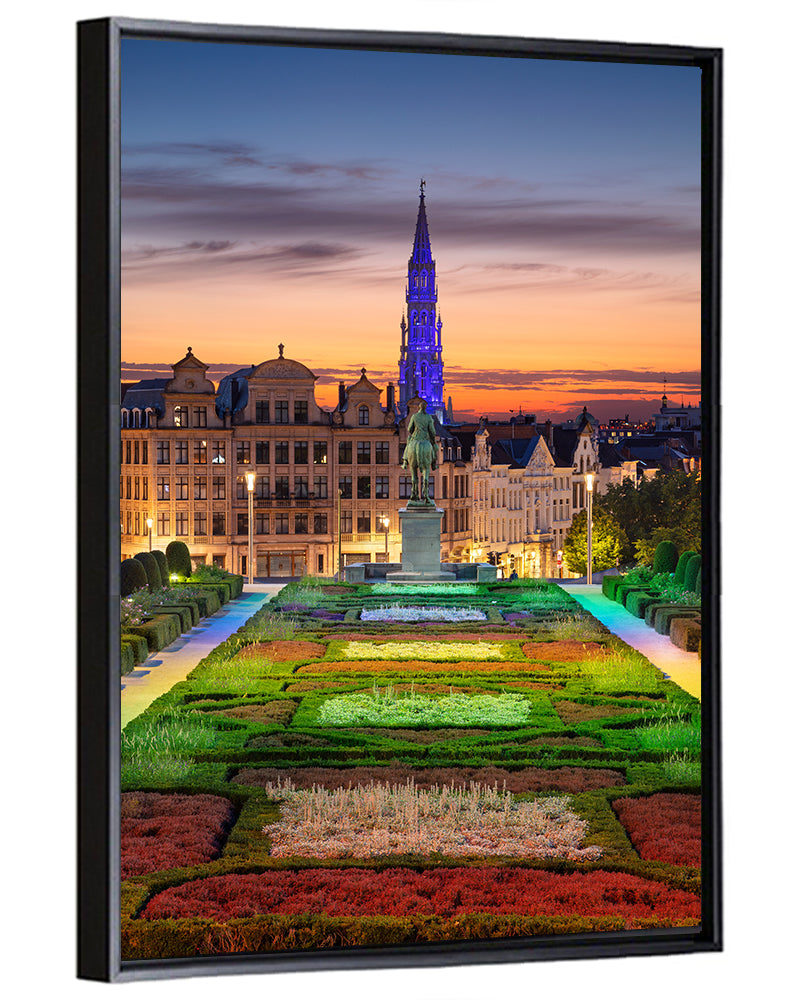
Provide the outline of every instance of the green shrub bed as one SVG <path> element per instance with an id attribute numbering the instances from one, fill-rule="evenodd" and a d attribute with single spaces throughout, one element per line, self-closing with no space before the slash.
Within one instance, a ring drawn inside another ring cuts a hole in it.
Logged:
<path id="1" fill-rule="evenodd" d="M 653 808 L 659 800 L 673 816 L 683 797 L 700 793 L 698 703 L 607 630 L 553 584 L 468 584 L 469 589 L 429 594 L 429 606 L 477 608 L 487 616 L 480 622 L 368 623 L 358 619 L 363 608 L 421 604 L 423 594 L 394 595 L 374 587 L 305 580 L 290 584 L 198 664 L 191 674 L 127 725 L 122 738 L 122 789 L 128 802 L 157 806 L 157 823 L 146 846 L 147 867 L 122 882 L 122 953 L 125 960 L 359 946 L 685 926 L 698 924 L 700 881 L 690 823 L 688 850 L 667 857 L 649 838 L 660 835 Z M 541 814 L 567 834 L 536 842 L 531 827 L 519 831 L 535 845 L 531 854 L 492 854 L 476 839 L 434 852 L 424 847 L 422 810 L 444 801 L 467 814 L 467 831 L 486 830 L 505 807 L 514 829 Z M 143 625 L 125 631 L 126 663 L 186 622 L 185 615 L 159 614 Z M 361 857 L 344 848 L 351 801 L 367 810 L 373 846 Z M 215 582 L 207 571 L 203 579 L 179 585 L 196 588 L 198 610 L 239 594 L 234 581 Z M 312 791 L 306 821 L 330 823 L 328 836 L 305 836 L 292 828 L 294 790 Z M 628 602 L 650 600 L 649 581 L 632 577 L 624 584 Z M 407 841 L 384 839 L 380 815 L 412 834 Z M 205 853 L 180 855 L 166 841 L 179 828 L 179 840 Z M 365 910 L 351 901 L 367 885 Z M 167 796 L 175 796 L 175 818 L 165 811 Z M 627 907 L 605 903 L 608 898 L 625 899 Z M 658 601 L 681 613 L 684 605 Z"/>

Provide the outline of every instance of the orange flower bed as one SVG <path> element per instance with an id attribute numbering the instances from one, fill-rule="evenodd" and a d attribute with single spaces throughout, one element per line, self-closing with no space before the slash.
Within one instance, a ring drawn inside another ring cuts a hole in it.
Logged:
<path id="1" fill-rule="evenodd" d="M 638 713 L 638 708 L 613 705 L 596 705 L 582 704 L 563 700 L 555 701 L 553 706 L 562 721 L 569 726 L 588 721 L 622 715 Z"/>
<path id="2" fill-rule="evenodd" d="M 472 782 L 493 786 L 497 783 L 499 790 L 505 789 L 515 794 L 530 792 L 553 791 L 576 793 L 598 788 L 622 786 L 626 784 L 624 776 L 618 771 L 607 769 L 571 767 L 567 766 L 551 769 L 528 767 L 512 771 L 494 766 L 477 768 L 471 767 L 434 767 L 418 769 L 397 764 L 380 767 L 365 767 L 249 768 L 240 771 L 233 781 L 238 784 L 264 787 L 267 783 L 289 778 L 299 788 L 311 788 L 315 785 L 328 789 L 343 788 L 372 781 L 379 783 L 405 784 L 412 779 L 417 789 L 428 789 L 436 785 L 453 785 L 466 788 Z"/>
<path id="3" fill-rule="evenodd" d="M 534 642 L 524 644 L 522 648 L 523 654 L 530 659 L 561 662 L 576 662 L 605 655 L 605 647 L 599 643 L 591 642 L 580 642 L 572 640 L 560 640 L 562 641 Z"/>

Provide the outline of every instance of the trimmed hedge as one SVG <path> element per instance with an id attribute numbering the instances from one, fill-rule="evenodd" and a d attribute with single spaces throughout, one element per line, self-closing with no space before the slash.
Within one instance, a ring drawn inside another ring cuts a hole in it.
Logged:
<path id="1" fill-rule="evenodd" d="M 146 639 L 139 635 L 129 632 L 121 634 L 121 641 L 128 644 L 132 647 L 134 660 L 136 664 L 141 663 L 147 658 L 149 652 Z"/>
<path id="2" fill-rule="evenodd" d="M 666 540 L 659 543 L 655 551 L 653 563 L 653 576 L 662 573 L 674 573 L 676 569 L 678 557 L 677 547 L 673 541 Z"/>
<path id="3" fill-rule="evenodd" d="M 193 569 L 188 546 L 183 542 L 175 540 L 168 544 L 166 550 L 166 556 L 170 573 L 187 578 L 191 576 Z"/>
<path id="4" fill-rule="evenodd" d="M 654 627 L 655 621 L 655 616 L 658 610 L 664 608 L 680 608 L 684 605 L 677 605 L 666 599 L 659 599 L 659 600 L 651 602 L 646 606 L 644 614 L 645 622 L 649 627 Z"/>
<path id="5" fill-rule="evenodd" d="M 120 669 L 121 675 L 129 674 L 135 668 L 135 660 L 132 646 L 129 642 L 121 641 L 120 646 Z"/>
<path id="6" fill-rule="evenodd" d="M 193 608 L 189 605 L 176 603 L 168 605 L 158 605 L 158 612 L 165 614 L 173 614 L 178 616 L 180 620 L 180 632 L 183 633 L 190 631 L 193 626 Z"/>
<path id="7" fill-rule="evenodd" d="M 149 621 L 139 626 L 130 627 L 128 631 L 134 634 L 142 636 L 146 639 L 149 651 L 157 651 L 163 648 L 179 636 L 180 620 L 177 614 L 158 614 Z"/>
<path id="8" fill-rule="evenodd" d="M 129 596 L 136 591 L 148 587 L 148 580 L 145 568 L 139 560 L 132 558 L 121 561 L 120 569 L 120 594 L 123 598 Z"/>
<path id="9" fill-rule="evenodd" d="M 214 592 L 217 596 L 221 604 L 227 603 L 231 598 L 231 585 L 227 583 L 194 582 L 189 580 L 180 585 L 201 588 L 206 591 Z"/>
<path id="10" fill-rule="evenodd" d="M 660 600 L 660 596 L 659 592 L 639 588 L 628 593 L 625 606 L 630 613 L 639 618 L 643 618 L 645 610 L 650 604 Z"/>
<path id="11" fill-rule="evenodd" d="M 153 555 L 148 551 L 144 551 L 136 554 L 133 558 L 139 561 L 144 568 L 147 578 L 148 587 L 150 592 L 154 592 L 162 587 L 162 580 L 159 567 L 157 562 Z"/>
<path id="12" fill-rule="evenodd" d="M 157 562 L 160 573 L 163 587 L 168 587 L 170 584 L 170 577 L 168 563 L 165 553 L 162 551 L 154 548 L 151 553 Z"/>
<path id="13" fill-rule="evenodd" d="M 702 560 L 701 556 L 697 554 L 689 562 L 685 570 L 684 581 L 685 588 L 690 591 L 701 592 L 701 582 Z"/>
<path id="14" fill-rule="evenodd" d="M 693 550 L 685 550 L 680 556 L 678 560 L 674 575 L 674 583 L 680 585 L 684 584 L 686 568 L 689 562 L 697 553 Z"/>
<path id="15" fill-rule="evenodd" d="M 621 584 L 624 579 L 624 575 L 604 576 L 602 582 L 602 593 L 611 600 L 616 600 L 616 589 Z"/>
<path id="16" fill-rule="evenodd" d="M 701 610 L 684 605 L 679 605 L 660 609 L 655 613 L 654 627 L 656 632 L 663 635 L 669 635 L 670 626 L 673 619 L 678 618 L 692 618 L 701 616 Z"/>
<path id="17" fill-rule="evenodd" d="M 689 618 L 674 618 L 670 625 L 670 638 L 673 644 L 680 648 L 690 652 L 698 652 L 701 644 L 701 618 Z"/>
<path id="18" fill-rule="evenodd" d="M 213 614 L 219 610 L 221 606 L 221 602 L 217 593 L 211 590 L 201 590 L 197 588 L 194 597 L 192 594 L 192 599 L 198 606 L 200 617 L 206 617 Z"/>

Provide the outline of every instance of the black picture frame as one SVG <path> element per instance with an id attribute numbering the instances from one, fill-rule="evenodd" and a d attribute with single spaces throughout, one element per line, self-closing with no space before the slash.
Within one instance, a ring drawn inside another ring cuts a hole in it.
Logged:
<path id="1" fill-rule="evenodd" d="M 78 446 L 78 603 L 78 977 L 95 980 L 118 981 L 219 974 L 351 968 L 380 968 L 669 954 L 722 950 L 719 617 L 719 354 L 721 173 L 721 49 L 675 46 L 479 36 L 232 26 L 105 18 L 78 24 L 79 281 L 78 290 L 79 441 Z M 120 47 L 123 38 L 155 38 L 259 44 L 486 55 L 501 57 L 652 63 L 698 66 L 702 73 L 702 183 L 703 533 L 707 626 L 703 632 L 703 866 L 702 925 L 692 928 L 461 942 L 423 946 L 122 962 L 119 941 L 119 673 L 108 666 L 118 663 L 119 528 L 118 495 L 120 388 Z"/>

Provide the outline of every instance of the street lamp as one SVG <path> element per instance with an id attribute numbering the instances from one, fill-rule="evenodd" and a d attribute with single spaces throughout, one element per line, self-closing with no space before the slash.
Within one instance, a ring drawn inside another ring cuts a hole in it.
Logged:
<path id="1" fill-rule="evenodd" d="M 254 472 L 247 472 L 246 475 L 248 495 L 248 583 L 252 586 L 254 577 L 253 568 L 253 499 L 256 475 Z"/>
<path id="2" fill-rule="evenodd" d="M 343 560 L 342 549 L 341 526 L 341 501 L 343 493 L 342 489 L 338 488 L 338 517 L 337 530 L 338 552 L 338 581 L 342 582 L 343 578 Z"/>
<path id="3" fill-rule="evenodd" d="M 389 562 L 388 553 L 388 539 L 389 517 L 382 517 L 382 522 L 384 526 L 385 546 L 385 562 Z"/>
<path id="4" fill-rule="evenodd" d="M 587 584 L 591 586 L 592 580 L 592 504 L 594 481 L 594 473 L 587 473 L 585 477 L 586 481 L 587 501 Z"/>
<path id="5" fill-rule="evenodd" d="M 146 520 L 146 524 L 148 529 L 149 543 L 149 551 L 152 552 L 152 534 L 153 520 L 150 516 Z"/>

